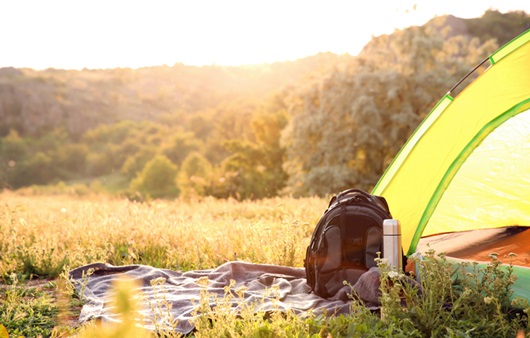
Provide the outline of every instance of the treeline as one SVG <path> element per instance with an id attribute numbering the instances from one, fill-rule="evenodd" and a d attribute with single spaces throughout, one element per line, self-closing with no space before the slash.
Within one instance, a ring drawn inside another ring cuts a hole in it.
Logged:
<path id="1" fill-rule="evenodd" d="M 100 126 L 84 133 L 78 141 L 73 140 L 64 130 L 57 130 L 36 138 L 20 136 L 16 131 L 12 131 L 2 139 L 2 158 L 9 160 L 3 164 L 4 182 L 14 189 L 34 184 L 41 185 L 62 181 L 71 182 L 83 182 L 89 177 L 104 182 L 109 179 L 124 190 L 154 197 L 174 197 L 179 195 L 212 195 L 218 197 L 256 198 L 277 195 L 284 186 L 286 176 L 282 168 L 283 151 L 279 144 L 278 136 L 286 120 L 285 112 L 279 111 L 271 114 L 258 114 L 248 121 L 239 121 L 242 132 L 255 135 L 252 139 L 224 139 L 222 129 L 211 131 L 212 136 L 206 141 L 196 137 L 194 133 L 167 123 L 147 121 L 140 122 L 126 121 Z"/>
<path id="2" fill-rule="evenodd" d="M 481 60 L 529 26 L 530 18 L 524 11 L 504 14 L 489 10 L 482 18 L 465 20 L 449 16 L 435 18 L 422 27 L 412 27 L 372 39 L 358 56 L 323 54 L 297 61 L 268 65 L 240 67 L 190 67 L 182 65 L 138 69 L 86 70 L 81 71 L 0 69 L 0 185 L 11 189 L 62 182 L 101 185 L 132 197 L 192 197 L 199 196 L 232 197 L 240 199 L 268 197 L 286 193 L 296 195 L 323 195 L 353 186 L 369 190 L 374 184 L 413 130 L 443 94 Z"/>

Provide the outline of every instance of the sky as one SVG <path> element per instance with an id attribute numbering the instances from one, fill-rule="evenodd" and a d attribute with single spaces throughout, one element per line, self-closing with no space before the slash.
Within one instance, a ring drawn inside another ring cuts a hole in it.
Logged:
<path id="1" fill-rule="evenodd" d="M 68 69 L 128 67 L 133 68 L 181 63 L 189 65 L 242 65 L 294 60 L 323 52 L 356 55 L 373 36 L 392 33 L 396 29 L 423 24 L 434 17 L 449 14 L 464 18 L 480 17 L 488 8 L 501 11 L 522 10 L 530 14 L 530 1 L 526 0 L 316 0 L 58 0 L 0 0 L 0 67 L 44 69 L 49 68 Z"/>

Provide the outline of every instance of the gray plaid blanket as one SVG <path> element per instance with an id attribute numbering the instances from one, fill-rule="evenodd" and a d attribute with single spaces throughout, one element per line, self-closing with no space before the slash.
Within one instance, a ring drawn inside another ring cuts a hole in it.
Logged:
<path id="1" fill-rule="evenodd" d="M 159 322 L 167 319 L 153 314 L 153 304 L 162 300 L 170 305 L 171 320 L 177 320 L 176 331 L 185 334 L 194 331 L 193 320 L 197 313 L 200 298 L 204 296 L 206 292 L 212 308 L 216 307 L 216 299 L 223 298 L 231 302 L 230 306 L 236 311 L 241 304 L 256 307 L 256 311 L 280 311 L 288 309 L 299 315 L 304 315 L 309 313 L 333 315 L 349 312 L 352 291 L 350 286 L 344 286 L 333 299 L 324 299 L 312 293 L 306 283 L 305 270 L 301 268 L 261 264 L 255 264 L 236 261 L 226 263 L 214 269 L 182 272 L 156 268 L 143 265 L 115 266 L 102 263 L 89 264 L 70 271 L 70 277 L 85 303 L 78 320 L 82 323 L 94 319 L 100 319 L 104 322 L 111 322 L 119 320 L 109 304 L 112 296 L 112 282 L 119 278 L 127 277 L 138 282 L 138 293 L 141 306 L 140 315 L 143 327 L 154 331 L 166 324 Z M 361 300 L 369 307 L 378 307 L 379 275 L 377 269 L 373 268 L 362 276 L 353 287 Z M 237 296 L 226 298 L 227 292 Z"/>

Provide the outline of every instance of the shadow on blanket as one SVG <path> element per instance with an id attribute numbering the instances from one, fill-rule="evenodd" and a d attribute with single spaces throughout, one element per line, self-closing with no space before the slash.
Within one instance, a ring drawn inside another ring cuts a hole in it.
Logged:
<path id="1" fill-rule="evenodd" d="M 147 329 L 156 330 L 149 302 L 160 298 L 160 292 L 163 298 L 172 304 L 171 312 L 172 318 L 178 320 L 176 331 L 186 335 L 194 329 L 192 321 L 202 290 L 222 298 L 225 294 L 225 287 L 235 282 L 233 291 L 244 288 L 243 299 L 233 296 L 231 305 L 235 308 L 243 302 L 257 306 L 255 311 L 263 311 L 289 309 L 300 316 L 311 310 L 314 314 L 340 314 L 349 312 L 351 288 L 345 285 L 333 299 L 324 299 L 311 292 L 306 282 L 305 269 L 273 265 L 255 264 L 236 261 L 226 263 L 215 269 L 181 272 L 141 265 L 117 266 L 101 263 L 90 264 L 70 271 L 70 276 L 78 292 L 82 294 L 82 298 L 86 302 L 82 309 L 79 320 L 83 322 L 93 319 L 99 318 L 103 321 L 117 321 L 116 317 L 108 306 L 112 281 L 123 276 L 137 281 L 141 286 L 139 291 L 145 303 L 141 315 L 145 319 L 143 324 Z M 379 272 L 375 267 L 361 276 L 354 286 L 355 291 L 368 307 L 378 307 Z M 158 278 L 165 278 L 165 283 L 155 286 L 151 285 L 151 281 Z M 84 277 L 89 270 L 93 271 L 89 277 Z M 211 297 L 211 306 L 215 306 L 214 297 Z M 276 296 L 271 295 L 271 287 L 275 290 Z M 207 286 L 202 282 L 207 278 Z"/>

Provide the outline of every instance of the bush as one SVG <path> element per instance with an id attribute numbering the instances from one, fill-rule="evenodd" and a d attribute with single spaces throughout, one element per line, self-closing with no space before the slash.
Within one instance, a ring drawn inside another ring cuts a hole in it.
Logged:
<path id="1" fill-rule="evenodd" d="M 204 156 L 197 152 L 192 152 L 184 160 L 176 181 L 177 185 L 181 192 L 181 195 L 188 198 L 207 195 L 210 191 L 212 176 L 212 166 L 208 160 Z"/>
<path id="2" fill-rule="evenodd" d="M 422 337 L 515 337 L 518 331 L 528 324 L 528 319 L 517 314 L 512 316 L 515 303 L 521 303 L 529 311 L 528 304 L 521 299 L 512 300 L 511 287 L 516 280 L 512 265 L 503 265 L 495 254 L 491 254 L 492 262 L 482 266 L 477 263 L 448 261 L 443 254 L 437 255 L 431 249 L 421 261 L 416 257 L 411 258 L 420 266 L 421 285 L 411 282 L 410 278 L 391 270 L 382 259 L 379 265 L 381 273 L 381 319 L 386 329 L 394 331 L 394 336 L 404 335 Z"/>
<path id="3" fill-rule="evenodd" d="M 175 184 L 175 180 L 178 170 L 177 166 L 171 162 L 168 158 L 163 155 L 158 155 L 148 162 L 143 169 L 131 183 L 130 186 L 130 190 L 134 193 L 138 193 L 144 196 L 155 198 L 170 198 L 178 196 L 179 192 Z"/>

